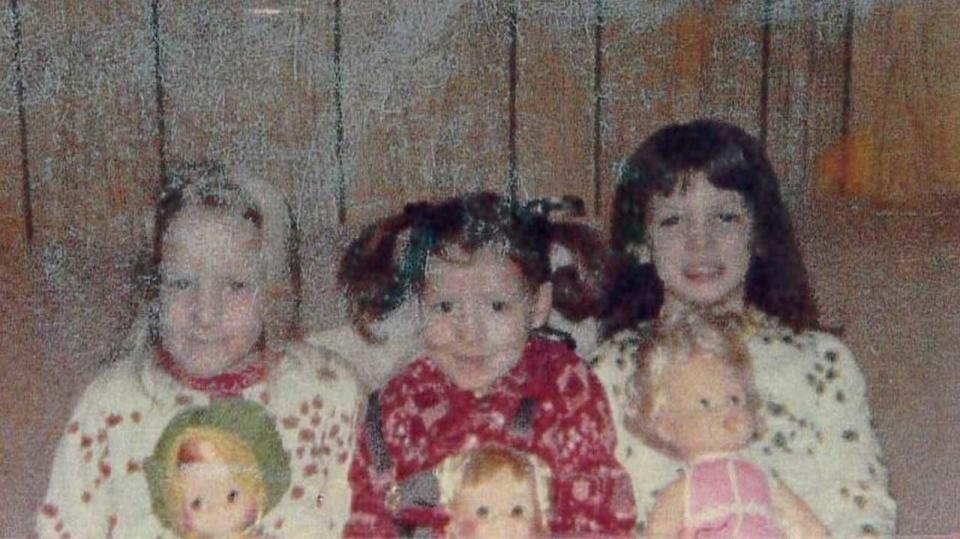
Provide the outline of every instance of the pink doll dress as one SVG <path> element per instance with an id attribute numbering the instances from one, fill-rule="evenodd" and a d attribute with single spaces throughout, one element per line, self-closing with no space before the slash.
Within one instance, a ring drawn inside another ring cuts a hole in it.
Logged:
<path id="1" fill-rule="evenodd" d="M 785 537 L 784 533 L 774 519 L 768 475 L 756 464 L 733 455 L 714 456 L 697 460 L 688 471 L 686 482 L 684 528 L 681 537 L 688 538 L 762 538 Z"/>

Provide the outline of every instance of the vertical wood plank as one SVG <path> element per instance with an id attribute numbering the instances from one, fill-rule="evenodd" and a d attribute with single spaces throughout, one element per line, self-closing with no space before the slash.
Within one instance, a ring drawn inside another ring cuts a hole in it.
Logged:
<path id="1" fill-rule="evenodd" d="M 300 258 L 304 279 L 301 321 L 308 328 L 339 315 L 333 284 L 337 250 L 338 171 L 336 157 L 336 114 L 334 68 L 334 3 L 292 0 L 247 3 L 213 3 L 163 0 L 160 14 L 161 60 L 166 101 L 166 125 L 169 158 L 190 160 L 216 158 L 233 165 L 239 163 L 284 191 L 302 235 Z"/>
<path id="2" fill-rule="evenodd" d="M 149 4 L 145 1 L 126 4 L 75 3 L 21 2 L 19 7 L 22 32 L 24 95 L 30 176 L 33 192 L 36 237 L 39 244 L 113 245 L 130 253 L 141 236 L 143 206 L 149 203 L 157 178 L 152 47 L 146 16 Z"/>
<path id="3" fill-rule="evenodd" d="M 280 187 L 293 201 L 295 215 L 308 231 L 334 223 L 336 211 L 335 129 L 334 124 L 332 38 L 333 6 L 305 0 L 247 3 L 202 3 L 175 0 L 162 2 L 160 14 L 161 58 L 164 85 L 168 152 L 171 159 L 186 160 L 217 158 L 233 163 L 239 161 Z"/>
<path id="4" fill-rule="evenodd" d="M 23 171 L 21 165 L 20 124 L 17 93 L 17 69 L 15 53 L 16 47 L 14 10 L 9 2 L 5 2 L 0 9 L 0 127 L 0 178 L 0 248 L 5 262 L 11 262 L 22 257 L 26 247 L 25 211 L 22 190 Z"/>
<path id="5" fill-rule="evenodd" d="M 521 198 L 567 194 L 580 195 L 588 208 L 594 208 L 594 165 L 593 161 L 594 127 L 594 32 L 595 0 L 566 0 L 562 2 L 536 0 L 521 3 L 518 15 L 519 43 L 518 49 L 517 130 L 518 169 Z"/>
<path id="6" fill-rule="evenodd" d="M 780 180 L 782 193 L 788 204 L 797 209 L 816 178 L 818 163 L 824 154 L 841 142 L 844 134 L 844 110 L 847 44 L 845 40 L 849 3 L 836 0 L 824 2 L 805 0 L 793 3 L 775 3 L 768 15 L 769 32 L 768 91 L 767 112 L 765 129 L 767 151 Z"/>
<path id="7" fill-rule="evenodd" d="M 763 5 L 760 0 L 718 0 L 710 2 L 652 2 L 624 0 L 606 4 L 603 50 L 604 86 L 602 172 L 610 187 L 604 191 L 603 214 L 608 212 L 620 164 L 642 140 L 664 125 L 704 117 L 711 117 L 735 123 L 755 135 L 760 135 L 760 105 L 762 70 L 762 23 Z"/>
<path id="8" fill-rule="evenodd" d="M 914 204 L 919 199 L 960 193 L 960 94 L 960 8 L 951 0 L 911 1 L 884 2 L 862 8 L 857 12 L 853 34 L 850 135 L 845 171 L 825 186 L 837 192 L 886 202 Z"/>
<path id="9" fill-rule="evenodd" d="M 343 4 L 342 43 L 343 163 L 349 203 L 347 212 L 350 222 L 365 222 L 403 207 L 406 202 L 484 189 L 507 192 L 509 185 L 509 6 L 505 3 L 436 0 L 403 4 L 382 0 Z"/>

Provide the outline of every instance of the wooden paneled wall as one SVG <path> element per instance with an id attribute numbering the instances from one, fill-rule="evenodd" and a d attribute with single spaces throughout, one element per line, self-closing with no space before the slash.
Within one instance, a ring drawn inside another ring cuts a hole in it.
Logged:
<path id="1" fill-rule="evenodd" d="M 287 191 L 306 231 L 368 220 L 398 208 L 406 201 L 484 188 L 530 197 L 556 192 L 582 195 L 595 215 L 604 216 L 620 161 L 650 132 L 665 123 L 709 115 L 733 121 L 766 140 L 789 197 L 802 197 L 812 186 L 828 196 L 851 195 L 893 200 L 960 190 L 960 40 L 956 32 L 960 9 L 950 0 L 882 2 L 719 0 L 713 2 L 580 0 L 285 1 L 236 3 L 145 0 L 114 3 L 7 0 L 2 24 L 0 105 L 3 183 L 0 198 L 0 237 L 5 250 L 62 240 L 67 235 L 139 239 L 143 210 L 151 204 L 162 171 L 173 159 L 244 156 Z"/>

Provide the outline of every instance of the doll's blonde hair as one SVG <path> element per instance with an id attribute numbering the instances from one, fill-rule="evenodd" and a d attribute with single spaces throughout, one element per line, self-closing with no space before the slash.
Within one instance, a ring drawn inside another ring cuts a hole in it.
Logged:
<path id="1" fill-rule="evenodd" d="M 182 519 L 181 512 L 186 501 L 184 487 L 178 473 L 182 467 L 200 463 L 219 462 L 226 464 L 231 477 L 244 492 L 250 494 L 256 501 L 259 521 L 263 514 L 267 503 L 267 495 L 266 486 L 254 452 L 237 435 L 221 429 L 201 426 L 187 428 L 176 438 L 167 456 L 168 481 L 165 496 L 166 507 L 168 512 L 167 518 L 179 535 L 187 538 L 192 537 L 188 530 L 181 529 Z M 199 454 L 208 450 L 213 454 Z"/>
<path id="2" fill-rule="evenodd" d="M 637 419 L 628 430 L 637 435 L 648 445 L 673 458 L 680 456 L 676 448 L 658 433 L 652 421 L 665 401 L 663 391 L 667 367 L 679 361 L 684 361 L 697 354 L 706 354 L 721 360 L 732 366 L 737 374 L 745 383 L 747 408 L 756 418 L 761 404 L 753 379 L 750 357 L 742 336 L 746 324 L 742 317 L 732 314 L 715 315 L 696 313 L 655 323 L 650 334 L 638 350 L 635 358 L 637 365 L 636 371 L 626 384 L 627 397 L 635 404 Z"/>
<path id="3" fill-rule="evenodd" d="M 550 472 L 547 466 L 532 455 L 496 446 L 484 446 L 447 460 L 441 467 L 439 474 L 442 484 L 443 504 L 449 507 L 455 500 L 462 488 L 480 484 L 494 476 L 497 472 L 506 471 L 517 481 L 529 482 L 532 490 L 535 513 L 533 517 L 538 530 L 543 531 L 547 530 L 546 520 L 549 503 Z"/>

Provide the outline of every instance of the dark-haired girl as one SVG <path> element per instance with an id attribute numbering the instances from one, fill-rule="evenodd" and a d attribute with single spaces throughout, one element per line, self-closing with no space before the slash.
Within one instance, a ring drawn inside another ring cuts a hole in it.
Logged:
<path id="1" fill-rule="evenodd" d="M 703 120 L 665 127 L 648 138 L 627 161 L 616 192 L 612 222 L 612 247 L 623 259 L 612 272 L 603 321 L 607 335 L 614 335 L 591 362 L 610 396 L 619 435 L 618 456 L 630 472 L 641 517 L 652 507 L 656 492 L 677 477 L 678 465 L 634 440 L 623 430 L 624 384 L 634 370 L 637 347 L 648 337 L 652 321 L 674 319 L 690 311 L 739 314 L 750 320 L 740 337 L 749 349 L 767 428 L 751 446 L 752 456 L 802 498 L 836 537 L 894 534 L 896 506 L 887 491 L 887 475 L 871 422 L 862 373 L 847 347 L 832 335 L 818 331 L 817 315 L 807 277 L 771 165 L 758 142 L 738 127 L 715 121 Z"/>
<path id="2" fill-rule="evenodd" d="M 449 517 L 436 503 L 444 496 L 436 491 L 443 482 L 427 477 L 448 457 L 480 447 L 495 446 L 531 453 L 550 466 L 549 530 L 555 534 L 622 534 L 632 530 L 636 516 L 628 477 L 614 457 L 615 431 L 602 387 L 567 343 L 540 335 L 553 304 L 562 312 L 588 306 L 584 283 L 568 268 L 553 273 L 549 260 L 550 247 L 559 241 L 581 258 L 591 256 L 586 236 L 565 228 L 562 234 L 544 217 L 488 192 L 435 203 L 419 203 L 372 227 L 350 246 L 339 275 L 347 286 L 355 322 L 361 327 L 384 316 L 411 295 L 418 297 L 418 321 L 424 354 L 395 374 L 372 404 L 377 413 L 368 415 L 351 472 L 353 511 L 347 536 L 394 536 L 419 527 L 442 531 Z M 405 249 L 397 256 L 399 238 L 407 236 Z"/>

